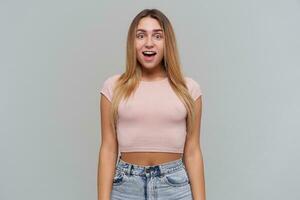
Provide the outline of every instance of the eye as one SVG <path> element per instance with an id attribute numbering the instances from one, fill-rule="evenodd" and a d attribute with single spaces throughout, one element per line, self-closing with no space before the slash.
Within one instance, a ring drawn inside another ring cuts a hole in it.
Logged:
<path id="1" fill-rule="evenodd" d="M 136 37 L 140 39 L 143 38 L 143 34 L 138 34 Z"/>
<path id="2" fill-rule="evenodd" d="M 158 39 L 162 38 L 162 35 L 160 34 L 155 34 L 155 38 Z"/>

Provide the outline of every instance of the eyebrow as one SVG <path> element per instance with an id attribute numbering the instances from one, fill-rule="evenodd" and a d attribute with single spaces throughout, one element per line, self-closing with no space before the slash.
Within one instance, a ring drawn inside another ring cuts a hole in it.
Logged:
<path id="1" fill-rule="evenodd" d="M 153 29 L 153 32 L 162 32 L 164 30 L 160 29 Z M 142 29 L 137 29 L 137 31 L 135 32 L 141 31 L 142 32 L 146 32 L 146 30 Z"/>

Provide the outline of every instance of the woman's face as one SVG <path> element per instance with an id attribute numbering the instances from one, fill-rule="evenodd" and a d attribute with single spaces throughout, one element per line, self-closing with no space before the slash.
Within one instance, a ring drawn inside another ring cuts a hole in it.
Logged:
<path id="1" fill-rule="evenodd" d="M 164 37 L 162 28 L 157 20 L 153 18 L 149 17 L 143 17 L 139 22 L 136 33 L 135 37 L 137 58 L 141 65 L 147 69 L 151 69 L 160 66 L 164 53 Z"/>

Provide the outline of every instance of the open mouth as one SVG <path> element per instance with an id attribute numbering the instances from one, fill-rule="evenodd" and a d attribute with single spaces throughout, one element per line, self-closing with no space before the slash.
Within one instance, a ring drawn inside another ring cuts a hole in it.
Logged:
<path id="1" fill-rule="evenodd" d="M 157 53 L 154 51 L 144 51 L 142 52 L 144 56 L 151 57 L 156 55 Z"/>

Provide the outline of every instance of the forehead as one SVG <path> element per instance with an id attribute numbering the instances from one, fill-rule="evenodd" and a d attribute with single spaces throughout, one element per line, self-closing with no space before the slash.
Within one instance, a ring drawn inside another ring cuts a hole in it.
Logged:
<path id="1" fill-rule="evenodd" d="M 139 22 L 137 27 L 137 31 L 141 31 L 145 32 L 145 31 L 149 32 L 153 31 L 155 32 L 162 31 L 162 28 L 157 20 L 153 18 L 149 17 L 146 17 L 142 18 Z"/>

